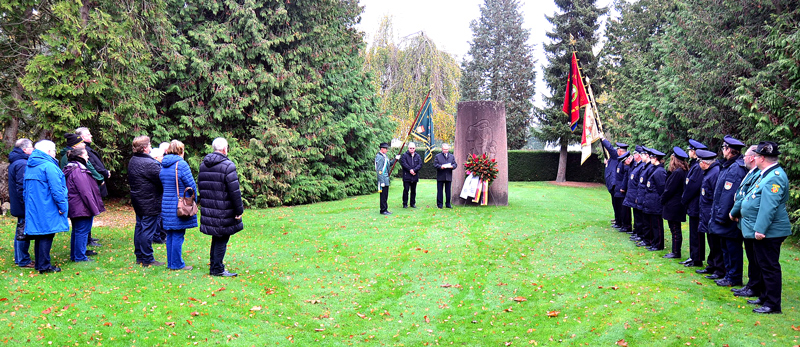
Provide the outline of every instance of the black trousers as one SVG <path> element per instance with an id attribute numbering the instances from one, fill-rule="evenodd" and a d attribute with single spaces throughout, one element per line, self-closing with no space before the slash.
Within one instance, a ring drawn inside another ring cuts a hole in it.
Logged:
<path id="1" fill-rule="evenodd" d="M 652 237 L 651 224 L 651 220 L 650 215 L 643 212 L 641 212 L 642 217 L 641 232 L 640 237 L 648 246 L 652 246 L 650 242 Z"/>
<path id="2" fill-rule="evenodd" d="M 664 226 L 663 219 L 661 214 L 648 214 L 650 222 L 649 235 L 649 241 L 648 243 L 650 246 L 660 250 L 664 250 Z"/>
<path id="3" fill-rule="evenodd" d="M 641 238 L 644 234 L 644 224 L 645 226 L 644 216 L 643 212 L 639 209 L 633 208 L 633 215 L 634 219 L 633 224 L 633 233 Z"/>
<path id="4" fill-rule="evenodd" d="M 757 240 L 751 239 L 745 239 L 743 240 L 745 252 L 748 260 L 748 277 L 749 279 L 746 285 L 748 287 L 755 293 L 760 296 L 765 289 L 760 267 L 758 266 L 758 262 L 754 250 L 754 243 Z"/>
<path id="5" fill-rule="evenodd" d="M 623 205 L 622 202 L 624 198 L 620 198 L 619 206 L 620 216 L 622 220 L 621 224 L 617 224 L 621 227 L 620 231 L 628 232 L 632 231 L 632 215 L 631 208 Z"/>
<path id="6" fill-rule="evenodd" d="M 146 264 L 154 262 L 152 243 L 154 235 L 160 227 L 160 218 L 158 215 L 152 216 L 142 216 L 136 215 L 136 222 L 134 232 L 134 252 L 137 263 L 141 263 Z"/>
<path id="7" fill-rule="evenodd" d="M 613 207 L 615 224 L 620 227 L 623 222 L 623 219 L 621 209 L 622 211 L 622 204 L 623 198 L 617 198 L 612 195 L 612 206 Z"/>
<path id="8" fill-rule="evenodd" d="M 742 282 L 743 272 L 743 260 L 742 237 L 734 238 L 721 237 L 720 240 L 723 251 L 723 259 L 726 271 L 726 278 L 733 283 L 737 284 Z"/>
<path id="9" fill-rule="evenodd" d="M 417 182 L 403 181 L 403 186 L 402 201 L 404 207 L 408 206 L 409 201 L 411 206 L 416 206 L 416 192 Z M 410 202 L 409 199 L 409 192 L 410 194 Z"/>
<path id="10" fill-rule="evenodd" d="M 722 252 L 722 241 L 719 236 L 708 233 L 706 234 L 709 247 L 709 252 L 707 260 L 707 264 L 706 269 L 722 278 L 726 274 Z"/>
<path id="11" fill-rule="evenodd" d="M 703 234 L 699 232 L 699 228 L 700 218 L 696 217 L 689 216 L 689 256 L 693 261 L 691 262 L 695 265 L 701 266 L 705 258 L 705 240 Z"/>
<path id="12" fill-rule="evenodd" d="M 668 221 L 668 226 L 670 230 L 671 234 L 671 244 L 672 242 L 671 253 L 680 256 L 681 252 L 682 244 L 683 238 L 682 240 L 681 222 L 677 221 Z"/>
<path id="13" fill-rule="evenodd" d="M 761 275 L 765 290 L 760 297 L 763 305 L 776 310 L 781 310 L 782 273 L 779 261 L 780 255 L 780 246 L 787 237 L 781 237 L 777 238 L 767 238 L 760 240 L 755 240 L 753 244 L 753 249 L 761 271 Z M 38 257 L 37 259 L 37 268 L 38 266 Z"/>
<path id="14" fill-rule="evenodd" d="M 35 240 L 35 257 L 36 261 L 35 268 L 37 270 L 48 270 L 51 266 L 51 258 L 50 253 L 53 241 L 55 234 L 47 234 L 45 235 L 41 235 L 31 236 L 32 239 Z"/>
<path id="15" fill-rule="evenodd" d="M 388 210 L 388 200 L 389 186 L 383 186 L 379 195 L 380 212 L 382 213 Z"/>
<path id="16" fill-rule="evenodd" d="M 451 208 L 451 181 L 437 181 L 437 207 L 442 208 L 444 199 L 446 202 L 446 207 Z M 443 190 L 445 196 L 443 200 Z"/>
<path id="17" fill-rule="evenodd" d="M 224 272 L 225 268 L 223 262 L 224 257 L 227 249 L 227 244 L 231 236 L 227 235 L 225 236 L 212 236 L 210 251 L 210 274 L 220 274 Z"/>

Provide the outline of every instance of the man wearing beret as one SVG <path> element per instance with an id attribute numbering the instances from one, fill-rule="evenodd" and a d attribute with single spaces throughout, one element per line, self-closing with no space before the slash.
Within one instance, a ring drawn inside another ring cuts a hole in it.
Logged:
<path id="1" fill-rule="evenodd" d="M 748 282 L 742 289 L 733 288 L 732 291 L 735 296 L 744 297 L 758 297 L 764 291 L 764 285 L 762 281 L 760 269 L 757 262 L 753 248 L 754 239 L 748 238 L 743 239 L 745 251 L 748 261 Z M 745 153 L 743 157 L 746 167 L 750 170 L 741 183 L 735 197 L 734 204 L 730 214 L 730 219 L 739 223 L 740 230 L 742 230 L 740 220 L 742 202 L 750 189 L 760 177 L 760 170 L 756 167 L 754 158 L 757 145 L 752 145 Z"/>
<path id="2" fill-rule="evenodd" d="M 717 154 L 707 150 L 697 150 L 696 153 L 701 160 L 698 165 L 704 170 L 699 201 L 699 209 L 700 223 L 698 229 L 700 233 L 705 234 L 708 242 L 709 250 L 709 254 L 707 260 L 707 265 L 705 269 L 695 270 L 699 274 L 708 274 L 705 278 L 712 279 L 719 279 L 725 277 L 725 271 L 719 237 L 709 232 L 709 225 L 711 221 L 714 192 L 719 174 L 720 167 L 719 163 L 716 159 Z"/>
<path id="3" fill-rule="evenodd" d="M 756 260 L 761 271 L 761 276 L 765 289 L 759 298 L 755 300 L 748 300 L 749 304 L 762 305 L 752 311 L 761 314 L 781 313 L 782 272 L 779 261 L 781 244 L 791 233 L 791 224 L 786 207 L 789 196 L 789 183 L 787 175 L 778 162 L 778 156 L 780 152 L 776 143 L 768 141 L 762 141 L 755 150 L 754 162 L 760 171 L 759 179 L 747 191 L 741 205 L 741 223 L 742 233 L 745 238 L 754 239 L 753 248 Z"/>
<path id="4" fill-rule="evenodd" d="M 387 156 L 387 154 L 389 148 L 389 144 L 384 142 L 379 145 L 379 151 L 376 155 L 375 160 L 375 169 L 377 173 L 377 185 L 379 193 L 380 209 L 380 214 L 385 215 L 389 215 L 392 213 L 388 211 L 388 196 L 390 181 L 390 171 L 395 161 L 399 159 L 400 155 L 397 155 L 395 159 L 390 160 Z"/>
<path id="5" fill-rule="evenodd" d="M 688 154 L 690 161 L 690 168 L 686 176 L 685 185 L 681 199 L 681 203 L 686 207 L 686 212 L 689 217 L 689 258 L 682 262 L 686 267 L 702 267 L 705 256 L 705 237 L 699 232 L 700 218 L 700 212 L 699 203 L 704 171 L 698 164 L 700 160 L 695 152 L 698 150 L 707 150 L 705 145 L 693 139 L 689 139 Z"/>
<path id="6" fill-rule="evenodd" d="M 726 134 L 722 147 L 723 161 L 720 166 L 720 170 L 714 193 L 711 216 L 709 223 L 709 232 L 719 237 L 720 244 L 726 273 L 724 277 L 715 281 L 718 286 L 742 286 L 743 255 L 741 231 L 736 223 L 730 220 L 729 215 L 734 203 L 735 196 L 741 182 L 748 172 L 741 154 L 741 150 L 745 145 L 740 141 Z"/>

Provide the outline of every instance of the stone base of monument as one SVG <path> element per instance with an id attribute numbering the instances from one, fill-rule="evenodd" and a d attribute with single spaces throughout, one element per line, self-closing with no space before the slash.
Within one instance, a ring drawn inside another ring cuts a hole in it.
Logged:
<path id="1" fill-rule="evenodd" d="M 508 206 L 508 163 L 506 121 L 505 109 L 503 102 L 487 101 L 459 102 L 458 106 L 454 149 L 454 153 L 458 166 L 453 172 L 452 193 L 451 200 L 454 205 L 479 205 L 473 202 L 471 198 L 463 200 L 460 196 L 466 179 L 464 165 L 471 154 L 481 155 L 485 153 L 489 158 L 497 159 L 498 176 L 488 188 L 488 205 L 495 206 Z"/>

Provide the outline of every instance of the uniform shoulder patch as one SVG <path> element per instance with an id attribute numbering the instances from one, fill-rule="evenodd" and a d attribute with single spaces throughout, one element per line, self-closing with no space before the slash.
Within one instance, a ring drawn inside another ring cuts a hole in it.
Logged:
<path id="1" fill-rule="evenodd" d="M 779 176 L 780 174 L 780 172 L 778 171 L 774 171 L 774 175 Z"/>
<path id="2" fill-rule="evenodd" d="M 780 190 L 780 185 L 776 184 L 773 184 L 771 190 L 772 193 L 778 193 Z"/>
<path id="3" fill-rule="evenodd" d="M 725 190 L 730 190 L 732 188 L 733 182 L 726 181 L 724 187 Z"/>
<path id="4" fill-rule="evenodd" d="M 705 195 L 705 190 L 703 187 L 701 190 L 701 195 L 705 196 L 703 195 Z"/>
<path id="5" fill-rule="evenodd" d="M 686 177 L 685 184 L 688 184 L 690 180 L 691 179 L 687 178 Z"/>
<path id="6" fill-rule="evenodd" d="M 647 183 L 647 187 L 649 188 L 651 184 L 651 183 L 649 180 Z"/>

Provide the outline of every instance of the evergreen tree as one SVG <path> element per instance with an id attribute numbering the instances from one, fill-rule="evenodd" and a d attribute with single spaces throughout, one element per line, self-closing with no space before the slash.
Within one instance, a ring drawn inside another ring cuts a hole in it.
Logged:
<path id="1" fill-rule="evenodd" d="M 374 185 L 374 174 L 369 169 L 378 143 L 390 140 L 391 125 L 378 115 L 374 89 L 364 74 L 360 51 L 363 47 L 363 37 L 354 28 L 361 10 L 355 0 L 302 0 L 290 2 L 267 2 L 252 0 L 237 2 L 206 0 L 185 3 L 181 0 L 172 0 L 171 5 L 176 31 L 172 41 L 179 47 L 176 56 L 166 56 L 167 73 L 164 88 L 166 94 L 161 105 L 164 136 L 182 138 L 195 149 L 203 148 L 217 135 L 241 140 L 232 145 L 232 158 L 239 158 L 241 181 L 246 201 L 251 206 L 296 204 L 335 199 L 371 191 Z"/>
<path id="2" fill-rule="evenodd" d="M 536 62 L 532 54 L 532 47 L 527 43 L 530 32 L 522 27 L 523 18 L 519 10 L 520 6 L 518 0 L 486 0 L 480 8 L 482 14 L 478 20 L 473 20 L 470 25 L 473 32 L 473 40 L 470 45 L 469 58 L 462 61 L 461 95 L 462 101 L 471 100 L 488 100 L 505 102 L 507 131 L 507 143 L 509 149 L 520 149 L 528 142 L 531 119 L 532 98 L 534 94 L 535 73 L 534 66 Z"/>
<path id="3" fill-rule="evenodd" d="M 607 7 L 600 8 L 596 6 L 596 0 L 554 0 L 560 12 L 546 18 L 553 26 L 553 31 L 546 33 L 551 43 L 545 43 L 544 48 L 548 62 L 544 69 L 545 80 L 550 90 L 550 97 L 545 97 L 546 106 L 542 109 L 537 109 L 534 114 L 538 123 L 534 134 L 538 139 L 560 145 L 560 157 L 557 177 L 557 181 L 561 182 L 565 181 L 567 152 L 568 145 L 580 141 L 580 131 L 571 132 L 569 116 L 562 112 L 562 109 L 573 50 L 582 68 L 582 76 L 597 77 L 597 68 L 598 62 L 593 53 L 593 48 L 598 42 L 599 17 L 607 13 Z M 600 91 L 595 82 L 592 86 L 596 95 Z"/>

